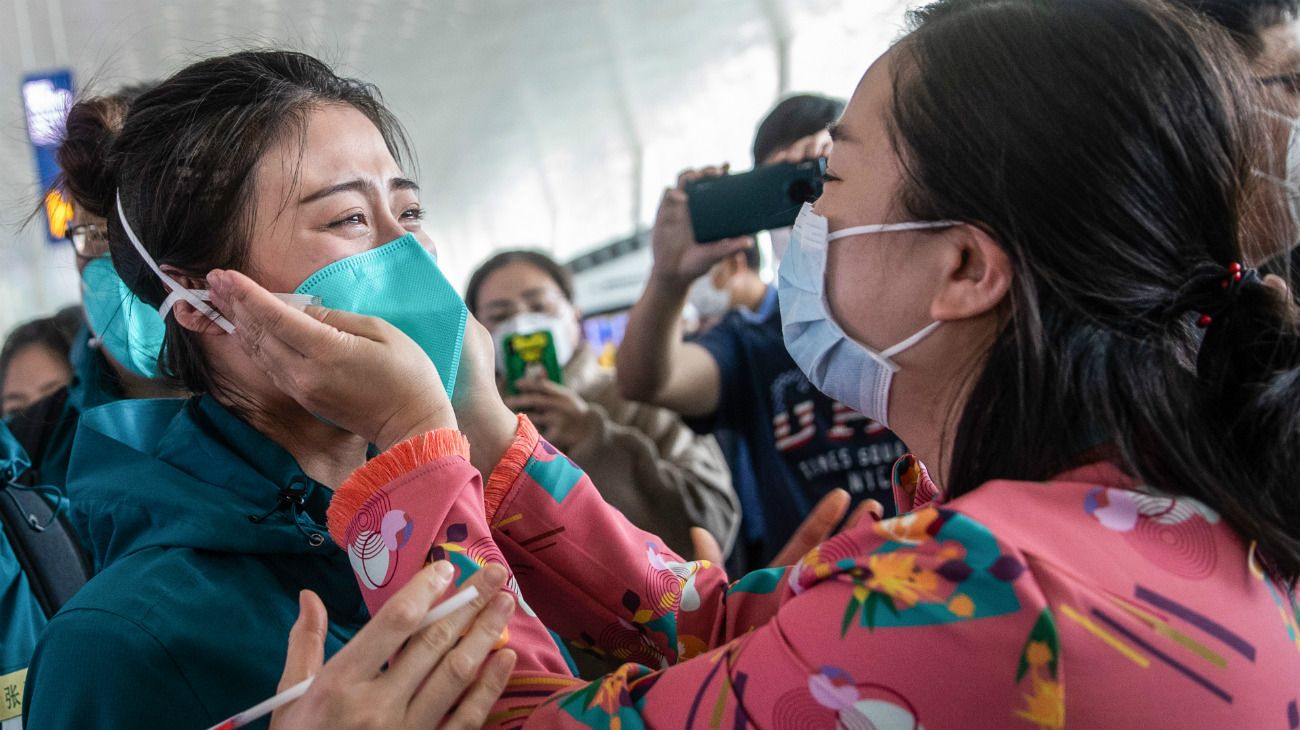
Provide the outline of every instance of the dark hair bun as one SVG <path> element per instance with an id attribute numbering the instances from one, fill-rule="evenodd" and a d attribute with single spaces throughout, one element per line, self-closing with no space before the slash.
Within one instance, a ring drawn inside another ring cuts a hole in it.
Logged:
<path id="1" fill-rule="evenodd" d="M 111 208 L 116 183 L 108 153 L 125 120 L 128 107 L 126 100 L 113 96 L 106 96 L 87 99 L 76 103 L 68 114 L 64 138 L 57 152 L 57 160 L 62 170 L 62 183 L 76 205 L 93 214 L 106 218 Z"/>

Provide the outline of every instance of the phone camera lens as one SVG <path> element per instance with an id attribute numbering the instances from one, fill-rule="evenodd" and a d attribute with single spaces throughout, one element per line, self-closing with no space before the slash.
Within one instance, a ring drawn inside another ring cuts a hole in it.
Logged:
<path id="1" fill-rule="evenodd" d="M 800 204 L 807 202 L 812 202 L 818 197 L 818 191 L 816 191 L 812 181 L 805 179 L 792 181 L 787 190 L 788 199 L 793 203 Z"/>

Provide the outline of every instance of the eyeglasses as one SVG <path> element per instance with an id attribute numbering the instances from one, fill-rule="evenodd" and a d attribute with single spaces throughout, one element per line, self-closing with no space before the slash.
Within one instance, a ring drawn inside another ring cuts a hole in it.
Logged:
<path id="1" fill-rule="evenodd" d="M 108 253 L 109 249 L 107 231 L 103 230 L 92 224 L 85 224 L 69 228 L 66 235 L 67 239 L 71 241 L 78 256 L 86 258 L 97 258 Z"/>

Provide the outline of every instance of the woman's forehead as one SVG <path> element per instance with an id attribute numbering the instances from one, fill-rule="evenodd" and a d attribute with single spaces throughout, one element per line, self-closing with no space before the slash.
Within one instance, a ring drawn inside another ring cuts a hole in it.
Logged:
<path id="1" fill-rule="evenodd" d="M 286 190 L 292 187 L 307 190 L 341 181 L 358 178 L 382 181 L 401 176 L 402 172 L 380 131 L 370 119 L 353 107 L 344 105 L 329 105 L 314 109 L 307 118 L 301 134 L 289 135 L 270 149 L 259 164 L 259 178 L 266 176 L 266 182 Z"/>

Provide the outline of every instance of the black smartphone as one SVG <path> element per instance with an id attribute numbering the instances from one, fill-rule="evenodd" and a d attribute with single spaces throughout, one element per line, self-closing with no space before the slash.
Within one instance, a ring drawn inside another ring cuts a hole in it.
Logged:
<path id="1" fill-rule="evenodd" d="M 687 196 L 691 221 L 697 243 L 706 243 L 793 225 L 803 204 L 815 200 L 821 193 L 827 160 L 823 158 L 796 163 L 780 163 L 758 167 L 746 173 L 701 179 L 687 184 L 684 189 Z"/>

